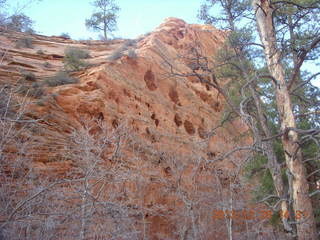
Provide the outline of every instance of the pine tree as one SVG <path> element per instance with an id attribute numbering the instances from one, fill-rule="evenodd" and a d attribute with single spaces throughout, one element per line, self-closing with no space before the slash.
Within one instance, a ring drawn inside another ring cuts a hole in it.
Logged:
<path id="1" fill-rule="evenodd" d="M 307 177 L 303 162 L 306 160 L 303 155 L 304 145 L 308 144 L 318 148 L 317 139 L 311 140 L 310 133 L 314 138 L 319 137 L 319 123 L 314 122 L 316 113 L 319 106 L 319 92 L 316 87 L 312 86 L 310 81 L 320 74 L 319 73 L 307 74 L 301 71 L 301 67 L 305 61 L 317 59 L 319 54 L 319 28 L 316 24 L 319 16 L 319 1 L 254 1 L 251 9 L 249 1 L 221 0 L 208 0 L 206 4 L 202 5 L 199 16 L 202 20 L 228 30 L 227 52 L 224 48 L 222 59 L 218 59 L 218 67 L 214 70 L 219 72 L 220 78 L 226 78 L 230 80 L 230 71 L 233 71 L 232 77 L 238 74 L 238 78 L 229 82 L 237 85 L 239 90 L 238 113 L 251 129 L 255 147 L 261 150 L 267 158 L 267 167 L 271 174 L 274 186 L 278 199 L 275 206 L 280 203 L 282 211 L 293 208 L 292 215 L 304 212 L 304 219 L 296 224 L 298 239 L 316 239 L 316 233 Z M 285 159 L 289 186 L 289 199 L 285 192 L 286 187 L 282 179 L 282 171 L 280 164 L 281 159 Z M 284 228 L 288 231 L 294 231 L 283 216 L 282 217 Z M 212 16 L 209 10 L 214 6 L 220 10 L 220 14 Z M 253 31 L 257 23 L 261 43 L 255 43 L 258 33 Z M 297 123 L 304 122 L 298 119 L 299 115 L 305 116 L 303 129 Z M 270 200 L 273 194 L 263 200 Z M 316 154 L 311 154 L 313 158 Z M 316 159 L 315 164 L 319 164 Z"/>
<path id="2" fill-rule="evenodd" d="M 87 19 L 86 20 L 86 27 L 95 31 L 103 31 L 104 40 L 108 39 L 107 38 L 107 33 L 115 31 L 117 23 L 117 14 L 120 9 L 115 3 L 114 0 L 96 0 L 92 3 L 95 8 L 96 8 L 96 12 L 92 14 L 91 18 Z"/>

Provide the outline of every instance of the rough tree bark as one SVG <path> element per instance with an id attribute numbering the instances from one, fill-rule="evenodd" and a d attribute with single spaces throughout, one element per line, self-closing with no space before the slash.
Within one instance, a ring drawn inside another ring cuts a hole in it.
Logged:
<path id="1" fill-rule="evenodd" d="M 277 157 L 275 152 L 273 148 L 272 140 L 267 140 L 262 143 L 267 156 L 268 162 L 268 168 L 271 174 L 277 194 L 279 197 L 281 202 L 280 206 L 282 213 L 286 213 L 290 211 L 286 200 L 286 196 L 285 192 L 284 185 L 281 173 L 281 167 L 278 161 L 277 162 Z M 258 117 L 264 134 L 267 139 L 271 138 L 272 136 L 271 132 L 268 126 L 267 120 L 264 115 L 261 104 L 261 100 L 257 95 L 253 87 L 251 85 L 250 89 L 256 105 Z M 286 214 L 283 214 L 282 214 L 281 218 L 284 227 L 286 231 L 292 232 L 292 229 L 287 220 Z"/>
<path id="2" fill-rule="evenodd" d="M 309 186 L 306 177 L 306 172 L 303 164 L 301 151 L 298 144 L 298 134 L 294 131 L 289 129 L 296 127 L 291 101 L 285 77 L 284 67 L 281 62 L 281 55 L 276 43 L 277 41 L 275 29 L 273 23 L 273 13 L 274 9 L 269 1 L 265 0 L 253 0 L 253 7 L 255 11 L 256 20 L 261 41 L 264 46 L 265 57 L 267 62 L 268 68 L 273 78 L 273 82 L 275 90 L 277 108 L 280 117 L 281 131 L 285 133 L 282 137 L 282 142 L 285 153 L 286 163 L 289 171 L 292 176 L 292 186 L 293 206 L 296 215 L 301 212 L 303 213 L 303 217 L 301 219 L 297 219 L 297 232 L 299 240 L 316 239 L 316 229 L 311 200 L 309 197 Z"/>

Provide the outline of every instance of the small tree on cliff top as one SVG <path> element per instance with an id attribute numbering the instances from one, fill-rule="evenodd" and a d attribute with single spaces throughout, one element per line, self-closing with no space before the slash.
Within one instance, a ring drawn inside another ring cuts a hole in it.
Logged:
<path id="1" fill-rule="evenodd" d="M 121 9 L 115 4 L 114 0 L 96 0 L 92 3 L 95 8 L 96 8 L 96 12 L 92 14 L 91 18 L 87 19 L 86 20 L 85 24 L 88 29 L 92 29 L 94 31 L 103 31 L 103 35 L 105 40 L 107 39 L 107 33 L 115 31 L 117 22 L 117 12 Z"/>

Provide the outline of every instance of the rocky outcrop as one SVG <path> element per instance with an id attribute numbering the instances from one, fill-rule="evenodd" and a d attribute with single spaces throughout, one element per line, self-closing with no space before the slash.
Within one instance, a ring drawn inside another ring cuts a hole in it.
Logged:
<path id="1" fill-rule="evenodd" d="M 21 83 L 21 72 L 27 71 L 35 74 L 38 82 L 62 69 L 65 48 L 72 46 L 88 50 L 90 54 L 89 67 L 72 75 L 80 79 L 78 83 L 46 88 L 44 96 L 40 99 L 32 99 L 29 115 L 34 118 L 42 118 L 44 128 L 39 136 L 37 151 L 41 148 L 41 153 L 33 157 L 32 167 L 39 178 L 52 175 L 56 179 L 68 175 L 79 162 L 67 156 L 64 146 L 68 144 L 67 140 L 73 130 L 81 129 L 86 122 L 92 121 L 92 134 L 100 131 L 96 121 L 102 122 L 114 134 L 121 130 L 125 140 L 119 140 L 108 151 L 104 152 L 105 166 L 116 166 L 117 171 L 128 171 L 132 176 L 111 190 L 106 190 L 105 194 L 117 192 L 124 194 L 118 202 L 129 208 L 139 209 L 139 215 L 131 216 L 138 233 L 144 232 L 145 239 L 227 239 L 228 231 L 225 225 L 225 219 L 215 219 L 213 210 L 226 208 L 245 209 L 256 206 L 249 204 L 251 186 L 244 185 L 238 172 L 245 159 L 246 152 L 237 152 L 228 158 L 217 160 L 219 156 L 237 146 L 245 145 L 250 142 L 246 127 L 242 122 L 236 119 L 213 131 L 221 122 L 225 108 L 225 102 L 215 89 L 186 74 L 192 72 L 192 48 L 201 49 L 201 54 L 209 58 L 214 55 L 222 44 L 226 33 L 211 26 L 188 24 L 179 19 L 169 18 L 153 32 L 130 43 L 126 40 L 114 40 L 106 43 L 98 41 L 75 41 L 54 37 L 48 37 L 36 35 L 28 36 L 3 32 L 0 37 L 0 48 L 3 57 L 0 73 L 0 82 L 17 80 Z M 234 239 L 249 239 L 241 234 L 245 231 L 251 236 L 261 235 L 268 239 L 269 230 L 262 221 L 259 227 L 251 227 L 245 230 L 245 223 L 257 221 L 256 217 L 250 220 L 240 217 L 233 222 L 234 227 L 233 231 Z M 33 39 L 33 48 L 16 48 L 14 41 L 25 36 Z M 121 57 L 112 61 L 107 58 L 119 49 L 123 52 Z M 115 150 L 122 144 L 121 150 L 122 156 L 115 161 Z M 135 51 L 135 56 L 128 53 L 130 49 Z M 50 68 L 44 66 L 45 61 L 49 63 Z M 137 239 L 141 239 L 141 233 Z"/>

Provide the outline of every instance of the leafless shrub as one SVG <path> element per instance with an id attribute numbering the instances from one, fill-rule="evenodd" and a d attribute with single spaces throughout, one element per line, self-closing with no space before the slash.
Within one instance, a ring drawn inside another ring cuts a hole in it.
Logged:
<path id="1" fill-rule="evenodd" d="M 18 93 L 24 96 L 32 97 L 36 98 L 40 98 L 45 95 L 45 92 L 43 88 L 40 84 L 35 83 L 30 86 L 26 85 L 20 85 L 17 91 Z"/>
<path id="2" fill-rule="evenodd" d="M 44 62 L 43 65 L 44 67 L 49 68 L 52 66 L 49 62 Z"/>
<path id="3" fill-rule="evenodd" d="M 39 51 L 38 49 L 36 53 L 40 55 L 44 55 L 44 54 L 43 50 L 39 49 Z"/>
<path id="4" fill-rule="evenodd" d="M 30 134 L 36 121 L 31 119 L 28 119 L 25 114 L 29 103 L 26 98 L 16 98 L 15 93 L 16 91 L 12 85 L 0 86 L 0 96 L 1 100 L 0 109 L 0 175 L 1 182 L 0 187 L 0 214 L 1 218 L 0 225 L 0 232 L 5 239 L 19 239 L 23 238 L 22 232 L 15 229 L 10 230 L 11 228 L 7 224 L 11 223 L 14 225 L 24 225 L 17 222 L 13 223 L 11 222 L 14 218 L 16 212 L 22 202 L 19 201 L 33 185 L 32 180 L 34 175 L 30 167 L 31 163 L 29 156 L 29 150 L 34 146 Z"/>
<path id="5" fill-rule="evenodd" d="M 130 49 L 128 52 L 128 54 L 127 54 L 129 58 L 134 59 L 136 59 L 138 57 L 134 49 Z"/>
<path id="6" fill-rule="evenodd" d="M 58 72 L 57 74 L 51 77 L 44 80 L 44 81 L 48 86 L 53 87 L 61 85 L 72 84 L 77 83 L 78 81 L 78 79 L 68 76 L 70 75 L 66 72 Z"/>
<path id="7" fill-rule="evenodd" d="M 124 54 L 123 55 L 123 50 L 119 49 L 117 50 L 115 50 L 111 55 L 107 57 L 107 60 L 111 61 L 115 61 L 121 58 Z"/>
<path id="8" fill-rule="evenodd" d="M 135 229 L 135 217 L 138 213 L 136 209 L 130 208 L 121 187 L 132 175 L 119 164 L 108 164 L 107 161 L 120 162 L 122 158 L 122 147 L 125 143 L 128 131 L 120 125 L 116 130 L 109 130 L 104 123 L 94 120 L 81 120 L 82 125 L 71 127 L 68 135 L 59 134 L 56 129 L 49 129 L 44 125 L 38 124 L 36 127 L 38 134 L 31 136 L 26 142 L 19 142 L 19 153 L 14 154 L 12 161 L 8 161 L 9 156 L 6 152 L 1 159 L 1 171 L 2 183 L 0 187 L 1 195 L 0 200 L 1 210 L 0 214 L 3 218 L 0 223 L 0 229 L 5 239 L 60 239 L 64 238 L 73 239 L 103 238 L 112 239 L 139 239 L 140 232 Z M 53 145 L 62 143 L 63 149 L 50 146 L 50 150 L 63 151 L 65 158 L 73 161 L 73 168 L 63 177 L 56 180 L 48 175 L 47 179 L 33 172 L 31 163 L 33 156 L 39 154 L 38 150 L 43 148 L 43 132 Z M 4 145 L 12 144 L 9 140 Z M 31 145 L 33 149 L 27 147 Z"/>
<path id="9" fill-rule="evenodd" d="M 89 51 L 74 47 L 70 47 L 65 50 L 65 56 L 63 62 L 64 62 L 64 66 L 66 70 L 74 71 L 78 71 L 88 66 L 88 63 L 82 59 L 86 59 L 90 58 L 90 56 Z"/>
<path id="10" fill-rule="evenodd" d="M 23 72 L 22 75 L 22 76 L 25 81 L 29 81 L 33 82 L 36 81 L 36 77 L 34 73 L 26 71 L 27 72 Z"/>
<path id="11" fill-rule="evenodd" d="M 33 40 L 32 38 L 24 37 L 26 38 L 21 38 L 17 40 L 16 44 L 16 48 L 31 48 L 31 50 L 34 46 L 33 45 Z"/>
<path id="12" fill-rule="evenodd" d="M 119 59 L 126 54 L 123 53 L 129 49 L 128 57 L 130 53 L 131 57 L 132 58 L 136 58 L 136 54 L 133 48 L 135 48 L 137 43 L 137 40 L 127 40 L 117 49 L 109 56 L 108 55 L 107 60 L 111 61 L 115 61 Z"/>
<path id="13" fill-rule="evenodd" d="M 65 56 L 68 58 L 85 59 L 87 59 L 91 57 L 88 51 L 86 50 L 84 50 L 80 48 L 72 47 L 70 47 L 65 50 Z"/>
<path id="14" fill-rule="evenodd" d="M 60 37 L 68 40 L 71 39 L 70 35 L 67 33 L 62 33 L 58 36 Z"/>
<path id="15" fill-rule="evenodd" d="M 124 49 L 128 49 L 130 47 L 136 47 L 137 41 L 132 39 L 127 40 L 124 44 L 123 42 L 122 48 Z"/>

